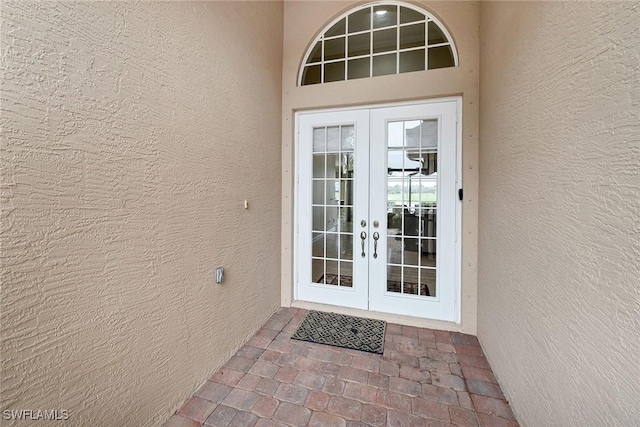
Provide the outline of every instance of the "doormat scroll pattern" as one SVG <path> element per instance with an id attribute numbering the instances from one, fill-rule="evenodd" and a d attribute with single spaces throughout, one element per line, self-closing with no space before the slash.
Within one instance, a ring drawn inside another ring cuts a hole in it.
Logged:
<path id="1" fill-rule="evenodd" d="M 379 354 L 383 354 L 386 322 L 382 321 L 338 314 L 315 311 L 309 311 L 299 328 L 292 337 L 294 339 L 358 350 Z"/>

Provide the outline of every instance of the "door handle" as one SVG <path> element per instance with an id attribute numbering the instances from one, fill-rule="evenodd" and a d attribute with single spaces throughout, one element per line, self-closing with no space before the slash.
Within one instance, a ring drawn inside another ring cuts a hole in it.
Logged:
<path id="1" fill-rule="evenodd" d="M 374 244 L 374 249 L 373 258 L 376 259 L 377 257 L 377 245 L 379 237 L 379 233 L 378 232 L 374 232 L 373 234 Z"/>
<path id="2" fill-rule="evenodd" d="M 363 257 L 364 258 L 366 256 L 365 251 L 365 241 L 367 236 L 365 231 L 362 231 L 360 234 L 362 248 L 361 257 Z"/>

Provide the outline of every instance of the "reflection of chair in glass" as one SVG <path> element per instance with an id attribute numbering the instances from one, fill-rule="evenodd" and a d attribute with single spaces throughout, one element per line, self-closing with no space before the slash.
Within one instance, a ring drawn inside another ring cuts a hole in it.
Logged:
<path id="1" fill-rule="evenodd" d="M 413 214 L 405 210 L 404 217 L 404 224 L 403 233 L 405 236 L 436 237 L 436 209 L 417 211 Z M 422 254 L 435 255 L 436 249 L 436 240 L 423 240 L 421 250 Z M 404 246 L 405 250 L 417 252 L 419 242 L 418 238 L 414 238 L 406 237 Z"/>
<path id="2" fill-rule="evenodd" d="M 423 237 L 436 237 L 436 209 L 426 211 L 423 217 Z M 422 252 L 430 255 L 435 256 L 436 252 L 436 240 L 429 239 L 425 241 L 423 245 Z"/>
<path id="3" fill-rule="evenodd" d="M 404 216 L 404 225 L 403 232 L 404 236 L 419 236 L 419 225 L 421 218 L 415 214 L 405 211 Z M 418 251 L 418 239 L 405 237 L 404 242 L 404 246 L 405 250 L 416 252 Z"/>

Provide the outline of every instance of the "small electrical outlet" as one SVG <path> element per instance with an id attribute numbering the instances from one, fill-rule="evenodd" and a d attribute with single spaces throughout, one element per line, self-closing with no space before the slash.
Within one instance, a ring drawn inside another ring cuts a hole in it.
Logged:
<path id="1" fill-rule="evenodd" d="M 215 274 L 216 284 L 219 284 L 223 282 L 224 276 L 224 267 L 220 266 L 215 269 Z"/>

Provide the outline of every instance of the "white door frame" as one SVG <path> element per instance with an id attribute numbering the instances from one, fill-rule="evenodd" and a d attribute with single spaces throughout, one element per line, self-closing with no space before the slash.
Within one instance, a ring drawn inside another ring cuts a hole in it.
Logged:
<path id="1" fill-rule="evenodd" d="M 306 298 L 301 298 L 298 287 L 300 268 L 300 261 L 305 259 L 302 255 L 298 236 L 300 231 L 301 212 L 299 200 L 300 188 L 300 173 L 301 165 L 299 160 L 300 154 L 299 138 L 300 126 L 299 120 L 300 115 L 314 113 L 342 113 L 357 110 L 367 110 L 371 111 L 375 109 L 448 102 L 454 102 L 456 115 L 455 155 L 456 159 L 455 182 L 455 189 L 462 189 L 462 97 L 446 97 L 427 100 L 406 102 L 377 104 L 339 108 L 320 109 L 311 111 L 299 111 L 295 113 L 295 179 L 294 192 L 295 196 L 294 211 L 294 279 L 293 294 L 294 300 L 310 300 Z M 417 316 L 424 318 L 454 322 L 459 324 L 461 320 L 461 269 L 462 205 L 456 194 L 455 223 L 455 248 L 453 298 L 453 309 L 450 314 L 445 316 L 435 315 Z M 354 307 L 372 310 L 369 300 L 368 307 Z M 356 228 L 354 223 L 354 238 L 357 238 Z M 389 312 L 378 307 L 377 311 Z M 400 313 L 411 316 L 416 314 L 408 313 Z M 322 302 L 314 299 L 313 302 Z M 329 305 L 332 302 L 324 302 Z"/>

